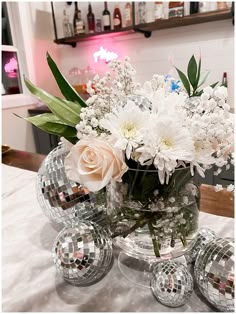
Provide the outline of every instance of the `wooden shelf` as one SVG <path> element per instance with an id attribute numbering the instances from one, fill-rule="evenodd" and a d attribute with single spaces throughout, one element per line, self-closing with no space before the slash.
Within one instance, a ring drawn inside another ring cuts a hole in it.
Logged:
<path id="1" fill-rule="evenodd" d="M 230 9 L 228 10 L 222 10 L 214 11 L 203 13 L 199 13 L 186 16 L 183 17 L 173 18 L 165 20 L 158 20 L 154 22 L 150 23 L 137 25 L 137 27 L 143 30 L 147 30 L 152 31 L 170 28 L 172 28 L 191 25 L 209 22 L 212 22 L 220 20 L 228 19 L 232 18 L 232 15 Z"/>
<path id="2" fill-rule="evenodd" d="M 65 38 L 55 39 L 54 42 L 58 44 L 63 44 L 70 45 L 75 47 L 77 42 L 99 39 L 106 37 L 111 37 L 125 35 L 137 32 L 144 33 L 145 37 L 150 37 L 152 31 L 191 25 L 228 19 L 232 18 L 231 10 L 230 9 L 226 10 L 220 10 L 203 13 L 199 13 L 181 17 L 162 20 L 158 20 L 154 22 L 142 24 L 124 28 L 118 31 L 114 30 L 99 32 L 101 33 L 87 34 L 82 34 L 77 36 Z"/>
<path id="3" fill-rule="evenodd" d="M 116 30 L 105 31 L 97 33 L 89 34 L 83 34 L 72 37 L 62 38 L 54 40 L 55 43 L 60 44 L 71 44 L 83 41 L 85 41 L 104 38 L 105 37 L 111 37 L 125 35 L 129 34 L 134 33 L 134 30 L 132 26 L 130 27 L 122 28 L 122 29 L 118 31 Z"/>

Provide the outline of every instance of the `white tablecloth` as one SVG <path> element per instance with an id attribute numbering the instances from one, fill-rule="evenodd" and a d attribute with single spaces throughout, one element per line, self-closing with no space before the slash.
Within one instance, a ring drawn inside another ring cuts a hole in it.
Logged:
<path id="1" fill-rule="evenodd" d="M 133 284 L 122 275 L 117 265 L 116 257 L 111 271 L 99 282 L 89 287 L 77 287 L 67 284 L 57 274 L 52 259 L 51 251 L 53 242 L 58 232 L 53 228 L 37 203 L 35 188 L 36 173 L 8 166 L 2 164 L 2 311 L 7 312 L 215 312 L 214 308 L 207 303 L 202 296 L 194 292 L 186 305 L 173 309 L 164 306 L 158 303 L 149 289 Z M 234 219 L 200 213 L 200 227 L 206 227 L 215 231 L 220 237 L 234 237 Z"/>

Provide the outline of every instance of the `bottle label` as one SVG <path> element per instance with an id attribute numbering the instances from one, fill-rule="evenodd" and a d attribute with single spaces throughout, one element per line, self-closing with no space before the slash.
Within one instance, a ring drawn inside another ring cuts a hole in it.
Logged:
<path id="1" fill-rule="evenodd" d="M 106 26 L 110 26 L 110 16 L 108 15 L 104 15 L 103 18 L 103 25 Z"/>
<path id="2" fill-rule="evenodd" d="M 114 22 L 113 20 L 114 24 L 114 26 L 117 26 L 121 24 L 121 22 L 119 18 L 114 18 Z"/>
<path id="3" fill-rule="evenodd" d="M 76 24 L 76 34 L 84 33 L 83 22 L 84 21 L 77 21 Z"/>

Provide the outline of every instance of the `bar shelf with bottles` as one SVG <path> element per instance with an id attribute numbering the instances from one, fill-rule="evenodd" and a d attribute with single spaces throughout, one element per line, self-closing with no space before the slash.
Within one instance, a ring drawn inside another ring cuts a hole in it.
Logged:
<path id="1" fill-rule="evenodd" d="M 139 4 L 145 2 L 126 2 L 133 5 L 125 12 L 125 17 L 127 20 L 127 12 L 131 14 L 130 20 L 126 27 L 116 27 L 114 23 L 115 19 L 115 9 L 112 14 L 108 11 L 106 1 L 105 4 L 104 12 L 109 12 L 109 18 L 113 18 L 114 29 L 111 29 L 111 20 L 109 26 L 105 27 L 106 20 L 107 16 L 103 16 L 104 31 L 101 27 L 100 32 L 96 32 L 95 25 L 95 20 L 90 3 L 88 5 L 89 10 L 87 15 L 88 33 L 82 31 L 74 35 L 72 31 L 62 38 L 58 38 L 53 2 L 51 1 L 52 13 L 55 35 L 54 43 L 69 45 L 75 47 L 77 42 L 86 41 L 88 40 L 99 39 L 103 37 L 111 37 L 131 34 L 137 32 L 143 33 L 146 38 L 150 37 L 152 32 L 158 30 L 178 27 L 191 25 L 228 19 L 233 19 L 232 8 L 228 7 L 223 7 L 213 11 L 209 11 L 199 10 L 199 2 L 189 2 L 197 5 L 190 8 L 190 14 L 184 16 L 184 10 L 183 5 L 178 8 L 171 8 L 171 4 L 184 3 L 182 2 L 169 2 L 169 10 L 168 17 L 165 17 L 159 12 L 163 2 L 155 2 L 155 20 L 151 22 L 147 22 L 140 17 L 136 23 L 135 17 L 135 10 L 139 10 L 139 15 L 141 14 Z M 75 28 L 74 24 L 71 28 Z M 77 8 L 76 2 L 75 4 Z"/>

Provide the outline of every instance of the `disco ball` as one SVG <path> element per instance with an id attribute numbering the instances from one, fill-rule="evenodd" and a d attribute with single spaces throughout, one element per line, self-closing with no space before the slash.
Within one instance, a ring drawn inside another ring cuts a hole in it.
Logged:
<path id="1" fill-rule="evenodd" d="M 87 221 L 75 223 L 70 227 L 64 227 L 55 239 L 53 246 L 53 258 L 57 271 L 63 276 L 64 280 L 73 285 L 84 286 L 94 283 L 103 277 L 107 273 L 110 268 L 113 256 L 112 249 L 112 242 L 106 231 L 101 227 L 95 223 L 91 223 Z"/>
<path id="2" fill-rule="evenodd" d="M 234 244 L 233 239 L 228 238 L 226 239 L 219 238 L 212 241 L 205 246 L 199 253 L 196 260 L 195 264 L 194 273 L 196 281 L 201 292 L 211 304 L 221 311 L 225 312 L 229 312 L 234 311 Z"/>
<path id="3" fill-rule="evenodd" d="M 193 290 L 193 280 L 191 275 L 187 269 L 185 265 L 175 261 L 159 262 L 154 267 L 153 272 L 151 278 L 151 288 L 154 295 L 159 302 L 167 306 L 172 307 L 178 307 L 184 305 L 187 301 L 191 295 Z"/>
<path id="4" fill-rule="evenodd" d="M 64 167 L 64 161 L 68 151 L 64 149 L 62 145 L 59 145 L 48 154 L 42 164 L 37 174 L 36 187 L 37 198 L 40 206 L 45 214 L 52 222 L 62 226 L 67 225 L 71 225 L 72 222 L 81 219 L 85 219 L 100 223 L 105 222 L 105 196 L 103 197 L 102 192 L 94 193 L 89 192 L 88 190 L 79 183 L 69 180 L 66 175 Z M 104 199 L 104 202 L 101 201 L 102 196 Z M 96 201 L 99 199 L 100 203 Z"/>
<path id="5" fill-rule="evenodd" d="M 201 249 L 207 245 L 208 243 L 216 238 L 215 232 L 207 228 L 200 228 L 197 235 L 190 244 L 189 247 L 188 251 L 185 253 L 185 257 L 188 264 L 189 263 L 195 262 L 195 261 L 200 250 Z"/>

